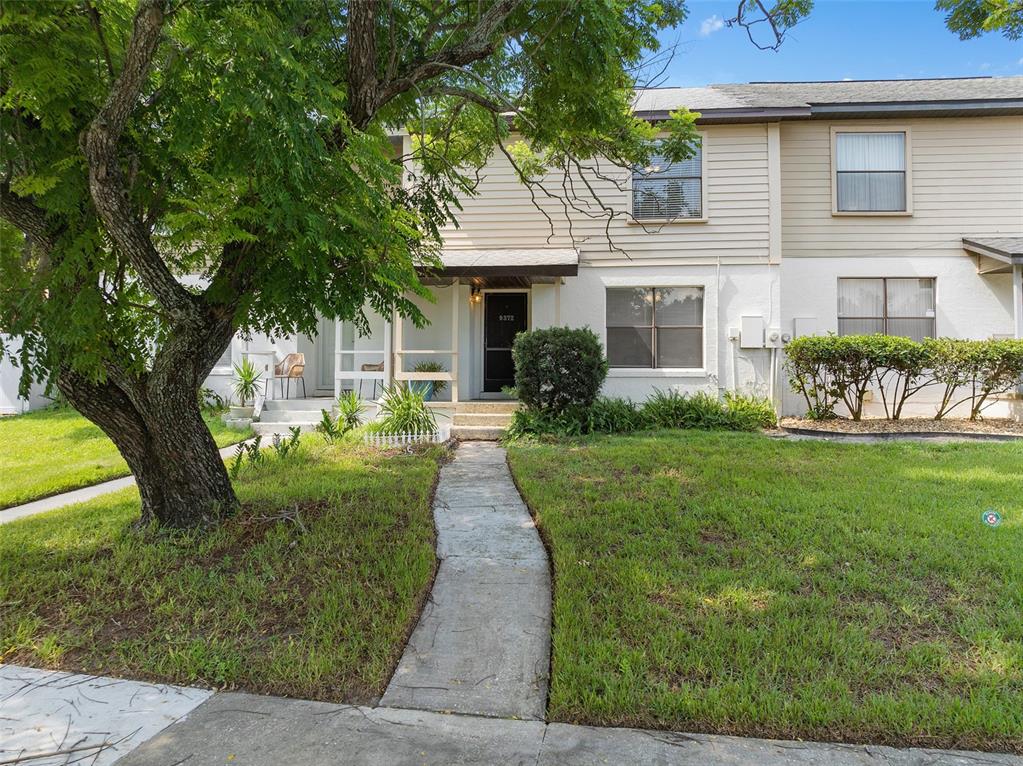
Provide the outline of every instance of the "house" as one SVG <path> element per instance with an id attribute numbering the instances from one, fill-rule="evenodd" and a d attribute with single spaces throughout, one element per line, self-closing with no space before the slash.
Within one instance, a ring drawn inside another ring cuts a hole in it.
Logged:
<path id="1" fill-rule="evenodd" d="M 481 176 L 477 195 L 464 199 L 457 226 L 445 230 L 442 272 L 429 275 L 436 303 L 420 303 L 431 324 L 419 330 L 397 317 L 373 316 L 371 335 L 361 337 L 347 324 L 322 321 L 317 337 L 237 339 L 210 378 L 210 386 L 227 391 L 232 364 L 247 354 L 268 370 L 289 351 L 304 353 L 309 401 L 281 403 L 285 391 L 270 389 L 265 419 L 312 420 L 328 398 L 348 388 L 371 400 L 392 380 L 434 379 L 447 383 L 437 407 L 445 414 L 480 408 L 465 403 L 500 398 L 513 379 L 510 345 L 516 331 L 555 325 L 590 326 L 604 341 L 611 366 L 604 393 L 641 400 L 657 389 L 752 391 L 772 398 L 784 412 L 797 413 L 803 404 L 786 390 L 781 347 L 792 336 L 817 333 L 889 332 L 921 337 L 1023 337 L 1023 77 L 893 81 L 758 83 L 651 89 L 636 93 L 636 115 L 658 121 L 682 105 L 700 113 L 701 149 L 689 162 L 655 161 L 632 171 L 590 162 L 580 169 L 571 202 L 523 187 L 505 153 L 496 151 Z M 1011 414 L 1023 405 L 1006 399 L 991 414 Z M 443 372 L 414 372 L 422 361 L 441 362 Z M 546 179 L 556 192 L 566 188 L 558 176 Z M 919 413 L 934 412 L 928 401 L 919 399 Z"/>

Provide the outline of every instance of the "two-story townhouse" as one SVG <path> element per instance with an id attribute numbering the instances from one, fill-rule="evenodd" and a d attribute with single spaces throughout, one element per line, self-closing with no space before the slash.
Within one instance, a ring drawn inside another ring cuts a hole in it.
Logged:
<path id="1" fill-rule="evenodd" d="M 268 370 L 290 351 L 304 354 L 307 394 L 324 400 L 349 387 L 371 400 L 391 380 L 444 379 L 443 408 L 476 399 L 501 398 L 513 379 L 510 345 L 516 331 L 555 325 L 589 326 L 602 337 L 611 367 L 605 393 L 642 399 L 658 388 L 752 390 L 772 397 L 785 411 L 796 412 L 800 404 L 785 392 L 781 345 L 795 334 L 885 332 L 921 337 L 1023 337 L 1023 77 L 859 82 L 757 83 L 643 90 L 634 101 L 637 115 L 655 122 L 682 105 L 699 113 L 700 151 L 684 164 L 659 161 L 635 170 L 589 164 L 576 171 L 578 184 L 554 174 L 533 190 L 523 186 L 505 153 L 497 150 L 481 175 L 476 195 L 464 198 L 457 226 L 444 231 L 443 271 L 429 276 L 436 302 L 422 304 L 430 325 L 419 330 L 395 317 L 374 317 L 371 335 L 360 338 L 349 325 L 324 320 L 316 337 L 237 339 L 209 379 L 212 386 L 226 391 L 232 363 L 250 355 Z M 441 362 L 442 372 L 415 372 L 421 361 Z M 284 396 L 279 383 L 267 392 L 270 399 Z"/>

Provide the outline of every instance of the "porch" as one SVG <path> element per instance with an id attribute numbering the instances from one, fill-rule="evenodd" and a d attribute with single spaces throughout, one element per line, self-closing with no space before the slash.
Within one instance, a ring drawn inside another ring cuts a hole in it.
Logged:
<path id="1" fill-rule="evenodd" d="M 421 275 L 434 300 L 412 298 L 427 321 L 421 328 L 395 313 L 389 316 L 369 313 L 369 333 L 361 334 L 351 322 L 322 320 L 314 336 L 293 336 L 261 343 L 248 341 L 242 355 L 253 358 L 269 382 L 275 365 L 289 353 L 301 353 L 305 362 L 304 385 L 296 380 L 276 380 L 266 388 L 262 420 L 283 426 L 288 423 L 310 427 L 341 393 L 353 390 L 369 406 L 372 417 L 382 390 L 395 382 L 417 383 L 428 389 L 428 403 L 442 419 L 484 433 L 504 426 L 510 411 L 492 412 L 473 403 L 511 401 L 507 389 L 515 384 L 511 348 L 517 332 L 561 324 L 561 288 L 564 278 L 577 274 L 579 257 L 573 249 L 538 250 L 456 250 L 443 253 L 442 268 Z"/>

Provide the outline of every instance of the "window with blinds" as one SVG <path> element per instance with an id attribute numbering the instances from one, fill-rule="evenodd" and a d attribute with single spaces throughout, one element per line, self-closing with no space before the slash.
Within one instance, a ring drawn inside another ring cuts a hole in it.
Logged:
<path id="1" fill-rule="evenodd" d="M 702 368 L 704 349 L 704 289 L 700 287 L 677 287 L 663 288 L 628 287 L 624 288 L 607 288 L 606 295 L 607 354 L 609 366 L 617 368 Z"/>
<path id="2" fill-rule="evenodd" d="M 872 334 L 877 333 L 908 337 L 917 341 L 935 337 L 935 280 L 931 278 L 843 278 L 838 280 L 838 329 L 840 335 Z"/>
<path id="3" fill-rule="evenodd" d="M 836 132 L 835 137 L 835 154 L 837 210 L 841 212 L 899 212 L 907 210 L 906 153 L 906 132 Z"/>
<path id="4" fill-rule="evenodd" d="M 693 157 L 680 162 L 672 162 L 662 155 L 654 155 L 647 166 L 634 169 L 632 177 L 632 215 L 637 220 L 667 220 L 703 217 L 702 146 L 698 146 Z"/>

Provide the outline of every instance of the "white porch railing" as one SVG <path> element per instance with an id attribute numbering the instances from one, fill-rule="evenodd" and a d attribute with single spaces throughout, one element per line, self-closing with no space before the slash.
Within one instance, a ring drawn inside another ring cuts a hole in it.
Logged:
<path id="1" fill-rule="evenodd" d="M 451 404 L 458 403 L 459 341 L 459 313 L 460 309 L 459 292 L 459 284 L 456 280 L 450 287 L 451 293 L 451 333 L 450 348 L 441 350 L 433 349 L 403 349 L 403 318 L 396 313 L 393 319 L 394 371 L 393 376 L 395 380 L 410 381 L 441 381 L 451 384 Z M 437 355 L 450 357 L 450 371 L 427 372 L 405 371 L 403 362 L 406 355 L 417 356 L 430 356 Z"/>

